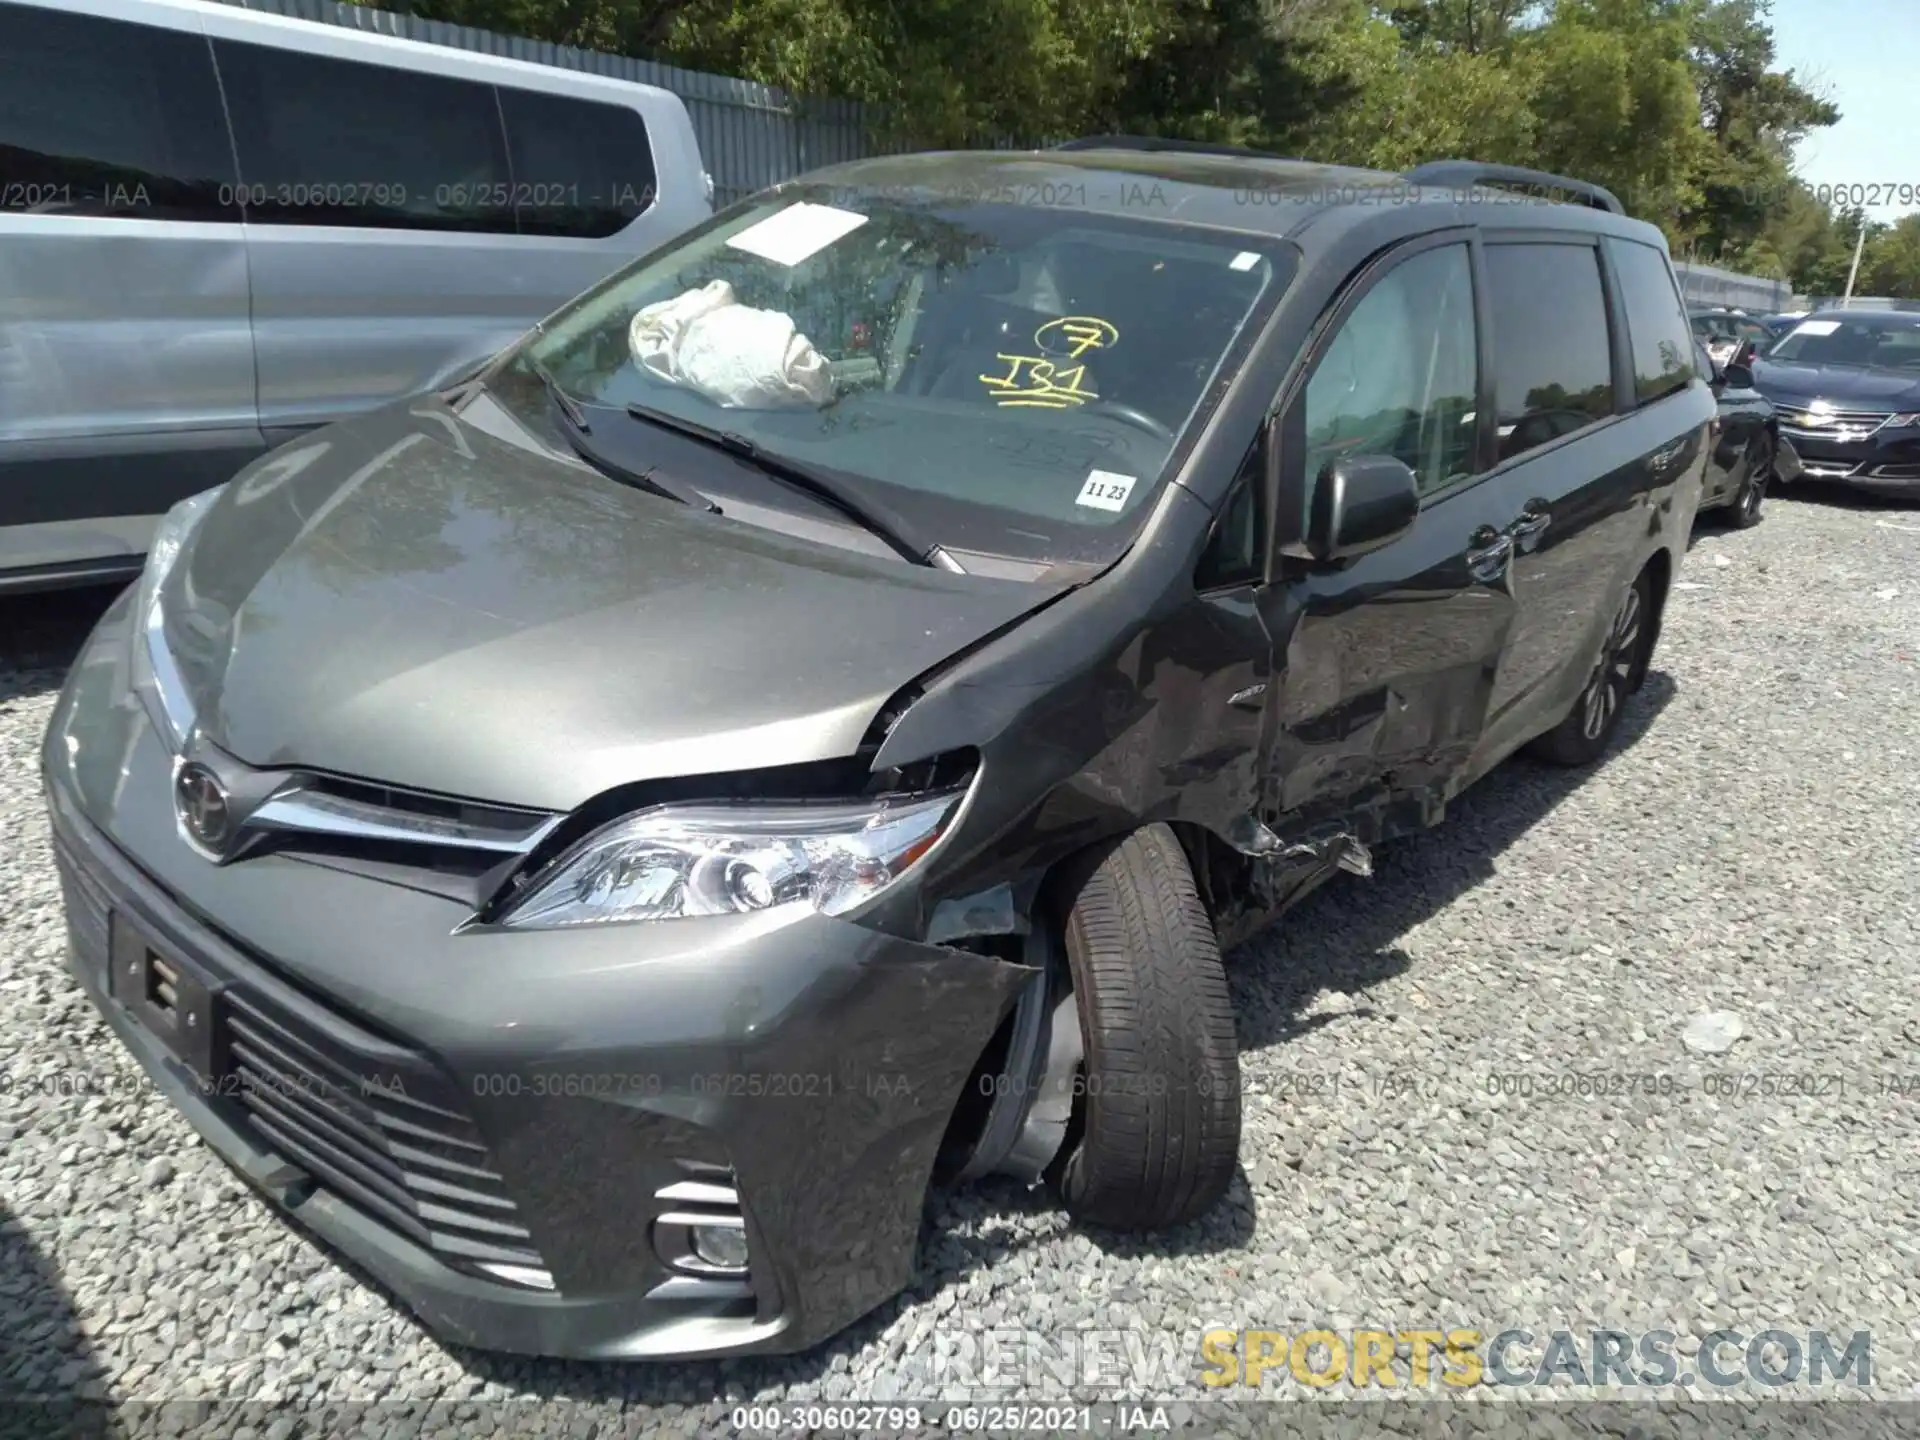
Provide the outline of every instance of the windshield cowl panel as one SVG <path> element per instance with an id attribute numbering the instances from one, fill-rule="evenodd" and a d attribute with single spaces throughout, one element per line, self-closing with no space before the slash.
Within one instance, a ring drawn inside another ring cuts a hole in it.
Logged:
<path id="1" fill-rule="evenodd" d="M 1124 551 L 1170 466 L 1293 275 L 1292 251 L 1279 240 L 1080 207 L 798 185 L 742 203 L 596 288 L 532 333 L 507 368 L 544 369 L 561 393 L 592 409 L 598 424 L 647 425 L 643 417 L 600 418 L 632 406 L 733 436 L 767 460 L 827 472 L 940 547 L 1038 562 L 1108 562 Z M 505 403 L 524 407 L 543 387 L 507 386 Z"/>

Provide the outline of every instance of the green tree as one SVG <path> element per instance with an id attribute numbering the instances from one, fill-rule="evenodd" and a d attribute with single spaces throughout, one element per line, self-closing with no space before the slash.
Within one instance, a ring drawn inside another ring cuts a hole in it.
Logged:
<path id="1" fill-rule="evenodd" d="M 1745 252 L 1782 254 L 1780 227 L 1788 221 L 1801 189 L 1791 173 L 1793 149 L 1811 130 L 1838 122 L 1838 108 L 1797 81 L 1792 71 L 1779 71 L 1767 0 L 1701 0 L 1693 14 L 1690 52 L 1699 88 L 1702 123 L 1710 143 L 1699 151 L 1694 179 L 1700 198 L 1681 223 L 1707 253 L 1731 258 Z"/>
<path id="2" fill-rule="evenodd" d="M 1410 46 L 1461 50 L 1475 55 L 1503 50 L 1515 33 L 1544 8 L 1543 0 L 1403 0 L 1387 8 L 1387 15 Z"/>
<path id="3" fill-rule="evenodd" d="M 1906 215 L 1890 226 L 1876 226 L 1871 230 L 1863 255 L 1856 293 L 1905 299 L 1920 299 L 1920 213 Z"/>
<path id="4" fill-rule="evenodd" d="M 1693 177 L 1706 142 L 1688 50 L 1688 0 L 1559 0 L 1548 23 L 1527 35 L 1516 62 L 1531 67 L 1537 77 L 1531 89 L 1537 162 L 1541 168 L 1595 181 L 1614 189 L 1633 212 L 1661 224 L 1676 245 L 1689 238 L 1685 217 L 1696 199 Z"/>
<path id="5" fill-rule="evenodd" d="M 1854 231 L 1792 174 L 1797 142 L 1838 118 L 1837 108 L 1779 65 L 1767 0 L 969 0 L 431 0 L 385 0 L 424 16 L 670 62 L 781 86 L 796 96 L 838 96 L 872 103 L 886 142 L 957 147 L 1116 131 L 1244 144 L 1325 162 L 1401 171 L 1433 158 L 1470 158 L 1562 172 L 1610 186 L 1636 214 L 1662 225 L 1676 253 L 1820 288 L 1843 282 Z M 1875 273 L 1904 274 L 1908 232 L 1874 243 Z"/>

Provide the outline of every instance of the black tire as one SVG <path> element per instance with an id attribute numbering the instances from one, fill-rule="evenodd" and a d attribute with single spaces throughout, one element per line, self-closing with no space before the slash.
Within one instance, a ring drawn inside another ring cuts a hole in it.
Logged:
<path id="1" fill-rule="evenodd" d="M 1640 687 L 1646 670 L 1652 633 L 1651 588 L 1647 572 L 1643 570 L 1625 595 L 1611 625 L 1598 662 L 1568 715 L 1552 730 L 1532 743 L 1529 749 L 1539 759 L 1566 767 L 1590 764 L 1606 750 L 1619 723 L 1627 697 Z"/>
<path id="2" fill-rule="evenodd" d="M 1776 461 L 1773 438 L 1763 431 L 1755 441 L 1749 472 L 1728 508 L 1731 527 L 1738 529 L 1752 528 L 1760 522 L 1767 487 L 1773 476 Z"/>
<path id="3" fill-rule="evenodd" d="M 1163 824 L 1137 830 L 1079 867 L 1063 896 L 1065 948 L 1081 1023 L 1085 1057 L 1080 1109 L 1054 1173 L 1063 1201 L 1075 1219 L 1127 1230 L 1159 1229 L 1188 1221 L 1211 1208 L 1227 1188 L 1236 1168 L 1241 1131 L 1237 1041 L 1226 980 L 1213 928 L 1178 838 Z"/>

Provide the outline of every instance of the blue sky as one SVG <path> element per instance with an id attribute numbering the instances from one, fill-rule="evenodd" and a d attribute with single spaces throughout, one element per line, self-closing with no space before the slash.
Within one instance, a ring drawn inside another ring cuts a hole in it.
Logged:
<path id="1" fill-rule="evenodd" d="M 1880 186 L 1883 199 L 1891 186 L 1894 203 L 1867 207 L 1874 219 L 1889 220 L 1920 207 L 1920 0 L 1772 0 L 1777 68 L 1789 68 L 1842 109 L 1840 124 L 1814 133 L 1797 148 L 1798 172 L 1814 186 Z M 1897 191 L 1907 188 L 1907 203 L 1901 203 Z"/>

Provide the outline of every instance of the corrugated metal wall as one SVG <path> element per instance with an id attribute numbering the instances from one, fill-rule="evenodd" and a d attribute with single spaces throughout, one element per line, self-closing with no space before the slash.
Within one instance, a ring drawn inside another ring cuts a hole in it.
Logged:
<path id="1" fill-rule="evenodd" d="M 714 179 L 716 208 L 769 185 L 819 166 L 912 147 L 876 142 L 873 118 L 858 102 L 794 96 L 778 88 L 645 60 L 593 52 L 326 0 L 225 0 L 241 7 L 654 85 L 677 93 L 687 106 L 708 169 Z"/>
<path id="2" fill-rule="evenodd" d="M 1688 303 L 1703 306 L 1726 306 L 1764 313 L 1778 312 L 1792 308 L 1793 293 L 1790 282 L 1750 276 L 1705 265 L 1676 262 L 1675 269 L 1682 283 L 1683 293 Z"/>

